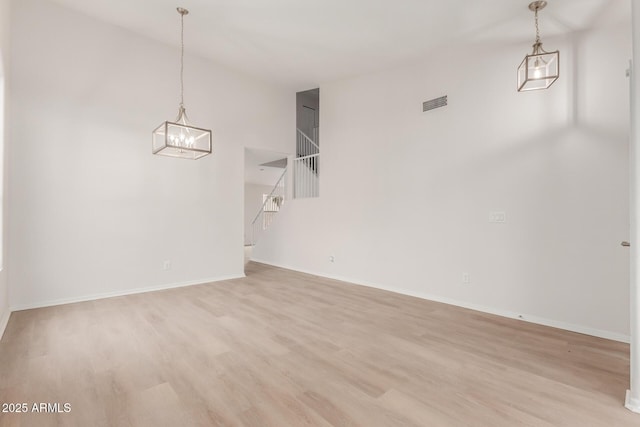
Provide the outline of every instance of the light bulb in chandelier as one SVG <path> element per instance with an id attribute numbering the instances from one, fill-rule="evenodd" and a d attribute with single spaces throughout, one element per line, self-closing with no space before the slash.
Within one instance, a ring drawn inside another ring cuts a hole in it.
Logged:
<path id="1" fill-rule="evenodd" d="M 543 77 L 543 75 L 545 68 L 544 66 L 545 64 L 543 60 L 537 57 L 536 58 L 534 63 L 533 72 L 533 78 L 535 79 L 539 79 Z"/>

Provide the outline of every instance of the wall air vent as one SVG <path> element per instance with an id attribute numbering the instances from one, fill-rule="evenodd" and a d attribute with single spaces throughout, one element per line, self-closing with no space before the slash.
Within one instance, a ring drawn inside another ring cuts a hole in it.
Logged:
<path id="1" fill-rule="evenodd" d="M 447 105 L 447 95 L 427 101 L 423 102 L 423 112 L 424 112 L 445 106 Z"/>

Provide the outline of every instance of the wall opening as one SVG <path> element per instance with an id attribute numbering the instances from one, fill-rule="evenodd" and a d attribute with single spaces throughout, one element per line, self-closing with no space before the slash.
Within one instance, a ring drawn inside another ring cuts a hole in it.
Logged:
<path id="1" fill-rule="evenodd" d="M 298 198 L 319 197 L 319 160 L 320 155 L 319 126 L 319 88 L 296 93 L 296 158 L 293 165 L 293 172 L 294 190 L 293 197 Z"/>

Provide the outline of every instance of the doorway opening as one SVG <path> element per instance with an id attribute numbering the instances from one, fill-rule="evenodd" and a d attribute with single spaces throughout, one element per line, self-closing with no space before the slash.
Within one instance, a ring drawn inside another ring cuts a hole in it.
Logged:
<path id="1" fill-rule="evenodd" d="M 285 189 L 287 165 L 287 154 L 283 153 L 258 149 L 245 148 L 244 208 L 244 252 L 245 270 L 247 264 L 251 259 L 253 248 L 259 241 L 272 223 L 284 202 L 286 193 Z"/>

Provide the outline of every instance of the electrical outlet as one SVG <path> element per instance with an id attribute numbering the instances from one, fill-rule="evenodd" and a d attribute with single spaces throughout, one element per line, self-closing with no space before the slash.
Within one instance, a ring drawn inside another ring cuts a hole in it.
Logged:
<path id="1" fill-rule="evenodd" d="M 506 213 L 503 211 L 491 211 L 489 215 L 489 222 L 492 223 L 506 223 Z"/>
<path id="2" fill-rule="evenodd" d="M 462 273 L 462 283 L 465 284 L 469 284 L 470 282 L 470 277 L 469 273 Z"/>
<path id="3" fill-rule="evenodd" d="M 335 261 L 335 256 L 331 255 L 329 257 L 329 262 L 334 263 Z"/>
<path id="4" fill-rule="evenodd" d="M 166 271 L 171 269 L 171 260 L 166 260 L 163 262 L 162 269 Z"/>

